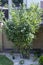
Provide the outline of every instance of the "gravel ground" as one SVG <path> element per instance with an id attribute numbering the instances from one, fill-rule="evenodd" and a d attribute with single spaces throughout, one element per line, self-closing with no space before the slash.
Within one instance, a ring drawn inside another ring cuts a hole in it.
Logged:
<path id="1" fill-rule="evenodd" d="M 33 56 L 31 54 L 30 59 L 26 59 L 20 58 L 20 55 L 18 54 L 14 54 L 15 58 L 13 61 L 12 57 L 13 56 L 8 53 L 0 53 L 0 55 L 5 55 L 11 60 L 14 62 L 14 65 L 21 65 L 19 64 L 20 60 L 24 60 L 24 64 L 22 65 L 29 65 L 33 64 L 34 65 L 38 65 L 38 60 L 34 61 L 33 60 Z"/>

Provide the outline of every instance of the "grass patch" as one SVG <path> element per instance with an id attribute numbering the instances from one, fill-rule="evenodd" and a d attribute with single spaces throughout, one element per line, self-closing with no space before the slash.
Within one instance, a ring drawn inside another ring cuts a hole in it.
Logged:
<path id="1" fill-rule="evenodd" d="M 7 56 L 1 55 L 0 56 L 0 65 L 13 65 L 13 62 L 6 57 Z"/>

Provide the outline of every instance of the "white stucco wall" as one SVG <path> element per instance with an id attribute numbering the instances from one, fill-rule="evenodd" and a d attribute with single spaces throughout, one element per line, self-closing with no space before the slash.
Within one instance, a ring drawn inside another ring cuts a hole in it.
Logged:
<path id="1" fill-rule="evenodd" d="M 8 5 L 9 15 L 9 19 L 11 19 L 12 18 L 10 14 L 12 6 L 12 0 L 8 0 Z"/>
<path id="2" fill-rule="evenodd" d="M 38 2 L 40 7 L 40 1 L 43 1 L 43 0 L 23 0 L 24 3 L 27 4 L 27 8 L 31 6 L 30 5 L 34 2 L 36 5 Z"/>

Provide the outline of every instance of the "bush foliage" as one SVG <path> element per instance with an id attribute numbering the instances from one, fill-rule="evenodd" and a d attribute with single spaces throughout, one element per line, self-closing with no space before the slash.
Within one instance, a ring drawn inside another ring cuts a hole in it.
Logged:
<path id="1" fill-rule="evenodd" d="M 3 21 L 4 17 L 4 12 L 3 14 L 2 10 L 0 10 L 0 21 Z"/>
<path id="2" fill-rule="evenodd" d="M 35 36 L 35 31 L 36 33 L 39 27 L 39 23 L 41 22 L 40 12 L 41 14 L 40 7 L 39 9 L 38 5 L 31 5 L 29 9 L 26 9 L 24 5 L 19 7 L 21 8 L 17 10 L 18 9 L 13 9 L 11 13 L 12 17 L 12 20 L 8 20 L 6 23 L 5 28 L 8 39 L 12 41 L 14 43 L 14 47 L 15 47 L 21 51 L 22 52 L 26 53 L 27 54 L 28 54 L 28 52 L 31 47 L 32 40 L 33 40 Z M 26 51 L 28 49 L 27 53 Z M 24 52 L 24 51 L 25 51 L 25 52 Z"/>
<path id="3" fill-rule="evenodd" d="M 39 60 L 39 64 L 42 65 L 43 65 L 43 56 L 40 56 Z"/>

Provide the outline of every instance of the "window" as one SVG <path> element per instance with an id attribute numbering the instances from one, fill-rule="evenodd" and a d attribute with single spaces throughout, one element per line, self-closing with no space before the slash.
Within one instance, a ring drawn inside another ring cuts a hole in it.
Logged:
<path id="1" fill-rule="evenodd" d="M 2 4 L 3 7 L 5 4 L 8 4 L 8 0 L 1 0 Z"/>
<path id="2" fill-rule="evenodd" d="M 13 2 L 15 5 L 17 7 L 24 2 L 22 1 L 24 0 L 13 0 Z"/>
<path id="3" fill-rule="evenodd" d="M 7 0 L 1 0 L 3 4 L 7 3 L 9 1 Z"/>
<path id="4" fill-rule="evenodd" d="M 12 0 L 13 2 L 16 6 L 17 7 L 24 2 L 22 1 L 24 0 Z M 8 4 L 8 0 L 1 0 L 2 4 L 0 5 L 5 6 L 3 5 Z"/>

